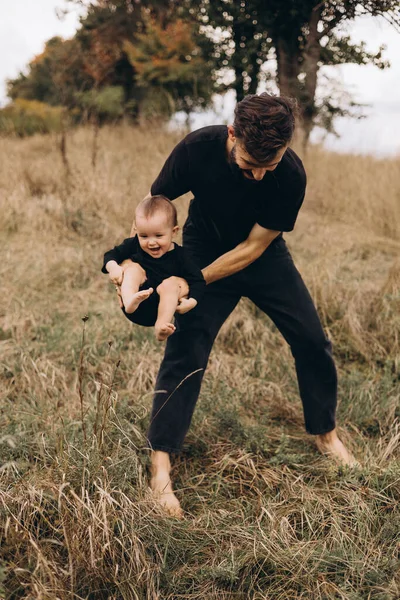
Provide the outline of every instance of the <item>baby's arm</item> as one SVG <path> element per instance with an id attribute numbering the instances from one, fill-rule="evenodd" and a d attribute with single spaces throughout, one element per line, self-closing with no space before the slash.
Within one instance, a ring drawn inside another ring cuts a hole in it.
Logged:
<path id="1" fill-rule="evenodd" d="M 116 266 L 120 266 L 123 262 L 128 260 L 137 252 L 139 245 L 137 238 L 135 237 L 125 239 L 122 244 L 116 246 L 104 254 L 102 273 L 109 273 L 110 277 L 111 277 L 109 268 L 106 266 L 109 265 L 113 272 L 117 273 Z M 110 263 L 114 263 L 111 266 Z"/>
<path id="2" fill-rule="evenodd" d="M 113 283 L 117 285 L 121 285 L 123 280 L 124 269 L 114 260 L 110 260 L 105 264 L 105 268 L 108 273 L 110 278 Z"/>

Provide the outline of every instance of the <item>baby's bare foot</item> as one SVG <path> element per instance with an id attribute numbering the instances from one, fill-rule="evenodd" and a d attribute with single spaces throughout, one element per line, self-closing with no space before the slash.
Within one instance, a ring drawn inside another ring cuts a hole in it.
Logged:
<path id="1" fill-rule="evenodd" d="M 160 472 L 151 478 L 150 485 L 155 501 L 164 509 L 166 513 L 173 517 L 182 518 L 183 514 L 178 498 L 174 494 L 169 474 L 166 472 Z"/>
<path id="2" fill-rule="evenodd" d="M 158 341 L 164 341 L 171 335 L 175 332 L 176 328 L 172 323 L 166 323 L 160 324 L 156 321 L 155 327 L 155 331 L 156 337 Z"/>
<path id="3" fill-rule="evenodd" d="M 124 301 L 125 311 L 128 314 L 135 312 L 139 305 L 150 296 L 153 291 L 153 287 L 143 291 L 140 291 L 134 294 L 129 296 L 129 299 Z"/>

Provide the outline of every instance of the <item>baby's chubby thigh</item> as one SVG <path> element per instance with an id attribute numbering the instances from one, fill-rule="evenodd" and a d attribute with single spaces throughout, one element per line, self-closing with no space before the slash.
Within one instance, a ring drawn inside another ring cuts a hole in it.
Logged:
<path id="1" fill-rule="evenodd" d="M 139 286 L 143 284 L 146 281 L 147 277 L 145 270 L 138 263 L 134 262 L 130 259 L 126 259 L 119 265 L 123 268 L 124 274 L 124 279 L 128 278 L 136 281 Z"/>

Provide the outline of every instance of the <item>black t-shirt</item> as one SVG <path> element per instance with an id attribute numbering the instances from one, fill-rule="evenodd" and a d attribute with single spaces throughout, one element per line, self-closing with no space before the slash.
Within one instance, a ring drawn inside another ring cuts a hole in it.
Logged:
<path id="1" fill-rule="evenodd" d="M 223 125 L 205 127 L 187 135 L 173 150 L 150 189 L 153 195 L 162 194 L 172 200 L 191 190 L 194 196 L 190 204 L 188 221 L 201 239 L 226 251 L 232 248 L 247 238 L 253 226 L 257 223 L 265 228 L 283 232 L 292 230 L 305 195 L 306 175 L 301 161 L 294 151 L 288 148 L 279 164 L 274 171 L 267 172 L 261 181 L 249 180 L 245 178 L 238 168 L 228 162 L 226 155 L 227 127 Z"/>
<path id="2" fill-rule="evenodd" d="M 103 263 L 102 272 L 107 273 L 105 266 L 109 261 L 113 260 L 120 264 L 126 259 L 130 259 L 134 262 L 138 263 L 145 270 L 149 286 L 155 289 L 163 280 L 169 277 L 174 276 L 180 277 L 186 280 L 189 286 L 189 297 L 193 298 L 199 301 L 205 289 L 205 281 L 200 269 L 193 262 L 184 248 L 174 243 L 174 249 L 167 252 L 159 258 L 155 258 L 144 252 L 140 246 L 137 236 L 129 238 L 125 239 L 122 244 L 116 246 L 111 250 L 105 253 Z"/>

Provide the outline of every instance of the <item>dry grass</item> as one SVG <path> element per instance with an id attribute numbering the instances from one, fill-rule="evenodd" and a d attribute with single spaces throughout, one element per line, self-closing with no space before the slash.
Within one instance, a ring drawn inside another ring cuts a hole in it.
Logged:
<path id="1" fill-rule="evenodd" d="M 400 250 L 399 161 L 334 155 L 313 147 L 308 155 L 309 192 L 295 231 L 286 237 L 335 346 L 341 385 L 339 417 L 342 436 L 364 465 L 353 473 L 334 468 L 316 453 L 310 437 L 303 433 L 301 408 L 289 349 L 265 316 L 243 301 L 220 332 L 184 450 L 173 466 L 176 484 L 187 517 L 182 523 L 163 517 L 148 496 L 146 471 L 148 460 L 145 438 L 154 382 L 162 351 L 149 330 L 132 326 L 119 314 L 111 288 L 99 271 L 103 250 L 128 234 L 135 204 L 142 198 L 177 137 L 161 130 L 102 129 L 96 170 L 91 169 L 90 134 L 83 129 L 72 133 L 66 144 L 72 175 L 67 179 L 55 137 L 0 141 L 0 192 L 2 231 L 1 275 L 3 299 L 0 315 L 1 363 L 0 507 L 1 512 L 0 595 L 10 599 L 154 599 L 398 600 L 400 596 L 400 410 L 399 406 Z M 188 199 L 178 201 L 182 224 Z"/>

